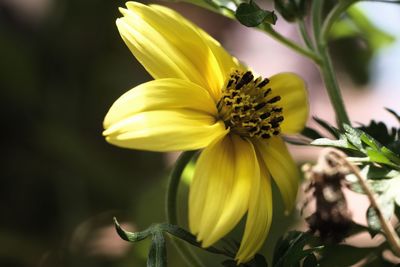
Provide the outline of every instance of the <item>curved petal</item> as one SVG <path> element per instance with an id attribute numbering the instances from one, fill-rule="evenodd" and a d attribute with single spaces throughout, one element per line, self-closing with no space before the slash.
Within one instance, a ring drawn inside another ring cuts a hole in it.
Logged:
<path id="1" fill-rule="evenodd" d="M 270 177 L 264 165 L 261 161 L 260 164 L 261 176 L 258 177 L 258 182 L 254 183 L 252 187 L 251 196 L 249 202 L 249 208 L 244 233 L 239 250 L 236 256 L 236 260 L 240 263 L 247 262 L 253 258 L 263 244 L 268 234 L 272 220 L 272 209 L 273 211 L 271 184 Z"/>
<path id="2" fill-rule="evenodd" d="M 203 246 L 210 246 L 228 233 L 237 225 L 248 209 L 248 200 L 250 196 L 250 191 L 256 177 L 259 177 L 259 168 L 254 148 L 251 142 L 245 140 L 238 136 L 234 135 L 232 137 L 232 141 L 234 148 L 233 154 L 234 160 L 234 165 L 230 167 L 233 168 L 234 172 L 232 177 L 227 177 L 226 180 L 230 179 L 229 183 L 222 185 L 226 187 L 231 186 L 224 198 L 226 200 L 223 204 L 221 212 L 218 213 L 216 217 L 219 218 L 215 225 L 213 225 L 213 229 L 211 233 L 207 233 L 203 241 Z M 208 199 L 208 203 L 215 203 L 217 196 L 212 196 L 212 198 Z M 220 180 L 221 183 L 225 182 L 223 179 L 215 178 Z"/>
<path id="3" fill-rule="evenodd" d="M 117 25 L 122 37 L 134 55 L 155 79 L 164 78 L 179 78 L 191 81 L 207 89 L 215 101 L 218 101 L 223 86 L 227 76 L 226 72 L 227 67 L 236 68 L 235 60 L 230 56 L 223 57 L 219 55 L 228 55 L 221 46 L 217 46 L 215 41 L 210 37 L 205 38 L 204 33 L 197 27 L 181 16 L 177 13 L 168 8 L 155 5 L 148 6 L 135 2 L 127 2 L 127 9 L 120 9 L 124 17 L 117 20 Z"/>
<path id="4" fill-rule="evenodd" d="M 133 115 L 141 112 L 155 110 L 180 109 L 190 109 L 205 113 L 215 117 L 217 117 L 217 109 L 213 100 L 210 96 L 208 92 L 201 87 L 193 83 L 188 81 L 170 78 L 171 79 L 164 79 L 154 80 L 140 85 L 128 91 L 117 100 L 114 103 L 108 112 L 104 120 L 104 128 L 108 128 L 112 125 Z"/>
<path id="5" fill-rule="evenodd" d="M 189 225 L 191 232 L 198 235 L 198 239 L 201 240 L 205 237 L 207 233 L 211 233 L 212 229 L 218 219 L 218 214 L 221 213 L 227 194 L 231 191 L 233 182 L 235 157 L 234 154 L 234 148 L 231 136 L 229 134 L 220 140 L 217 140 L 204 149 L 200 155 L 196 165 L 195 171 L 189 194 Z"/>
<path id="6" fill-rule="evenodd" d="M 194 150 L 208 146 L 211 142 L 220 137 L 226 135 L 228 131 L 225 127 L 223 121 L 218 121 L 212 116 L 208 114 L 193 110 L 183 109 L 176 109 L 174 110 L 158 110 L 141 112 L 128 117 L 109 126 L 103 133 L 109 143 L 126 148 L 163 152 L 167 151 Z"/>
<path id="7" fill-rule="evenodd" d="M 261 157 L 265 163 L 268 170 L 271 174 L 281 193 L 286 208 L 286 212 L 290 212 L 294 205 L 300 180 L 300 173 L 284 142 L 281 137 L 274 136 L 266 141 L 255 140 L 255 146 Z"/>
<path id="8" fill-rule="evenodd" d="M 189 225 L 192 232 L 196 234 L 199 241 L 202 241 L 202 246 L 206 247 L 211 245 L 217 241 L 233 229 L 247 211 L 250 193 L 250 189 L 256 176 L 259 176 L 259 169 L 254 149 L 251 143 L 235 135 L 229 135 L 224 138 L 212 144 L 202 152 L 197 163 L 193 181 L 190 188 L 189 201 Z"/>
<path id="9" fill-rule="evenodd" d="M 304 80 L 294 73 L 280 73 L 269 78 L 270 82 L 268 85 L 272 88 L 273 96 L 277 95 L 281 96 L 281 100 L 277 103 L 283 108 L 283 115 L 284 119 L 280 126 L 281 126 L 282 133 L 291 134 L 300 132 L 304 127 L 308 117 L 309 108 L 308 101 L 308 97 Z"/>

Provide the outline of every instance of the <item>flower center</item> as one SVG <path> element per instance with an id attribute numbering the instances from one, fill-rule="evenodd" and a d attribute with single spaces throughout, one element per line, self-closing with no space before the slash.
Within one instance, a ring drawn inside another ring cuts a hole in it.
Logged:
<path id="1" fill-rule="evenodd" d="M 281 100 L 281 96 L 271 96 L 272 90 L 268 85 L 269 81 L 267 78 L 263 79 L 259 77 L 255 79 L 253 74 L 250 71 L 244 72 L 236 70 L 232 73 L 227 81 L 226 87 L 220 100 L 217 106 L 220 116 L 227 128 L 241 136 L 248 137 L 253 137 L 266 139 L 272 136 L 280 134 L 280 125 L 284 118 L 282 114 L 282 107 L 276 104 Z"/>

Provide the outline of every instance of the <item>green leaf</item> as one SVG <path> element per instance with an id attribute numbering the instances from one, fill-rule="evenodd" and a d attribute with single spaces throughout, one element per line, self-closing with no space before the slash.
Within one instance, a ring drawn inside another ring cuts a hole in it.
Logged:
<path id="1" fill-rule="evenodd" d="M 399 156 L 387 148 L 388 147 L 382 146 L 381 148 L 381 152 L 394 163 L 398 165 L 400 165 L 400 160 Z M 399 167 L 400 169 L 400 166 Z"/>
<path id="2" fill-rule="evenodd" d="M 362 131 L 359 130 L 354 128 L 347 124 L 344 124 L 343 126 L 345 130 L 345 135 L 348 141 L 361 151 L 363 150 L 362 142 L 361 139 Z"/>
<path id="3" fill-rule="evenodd" d="M 310 127 L 305 127 L 301 133 L 304 136 L 309 138 L 313 140 L 321 138 L 323 138 L 323 135 L 321 134 L 316 130 Z"/>
<path id="4" fill-rule="evenodd" d="M 146 231 L 132 233 L 132 232 L 125 231 L 124 228 L 123 230 L 115 217 L 113 218 L 115 227 L 118 234 L 123 240 L 131 242 L 135 242 L 140 241 L 146 238 L 151 235 L 151 231 L 148 229 L 144 230 Z"/>
<path id="5" fill-rule="evenodd" d="M 363 132 L 362 132 L 360 136 L 362 142 L 369 146 L 373 149 L 379 151 L 379 150 L 382 145 L 380 144 L 373 138 L 367 134 Z"/>
<path id="6" fill-rule="evenodd" d="M 255 27 L 265 22 L 269 24 L 273 24 L 274 25 L 276 23 L 277 17 L 273 12 L 261 9 L 255 2 L 251 0 L 249 3 L 241 3 L 238 7 L 235 15 L 238 21 L 242 24 L 248 27 Z"/>
<path id="7" fill-rule="evenodd" d="M 392 43 L 395 41 L 395 38 L 391 35 L 387 33 L 375 26 L 372 22 L 363 12 L 360 8 L 353 6 L 347 10 L 347 12 L 353 22 L 357 27 L 360 31 L 364 38 L 366 38 L 373 49 L 376 50 Z"/>
<path id="8" fill-rule="evenodd" d="M 314 247 L 304 250 L 305 245 L 309 243 L 315 239 L 313 235 L 309 233 L 305 232 L 291 231 L 286 236 L 281 238 L 277 243 L 275 249 L 273 257 L 273 266 L 275 267 L 298 266 L 302 259 L 306 257 L 316 251 L 322 250 L 324 247 Z"/>
<path id="9" fill-rule="evenodd" d="M 392 43 L 395 39 L 393 36 L 387 33 L 375 26 L 367 16 L 357 7 L 353 6 L 347 10 L 347 17 L 335 23 L 332 28 L 329 37 L 331 40 L 349 37 L 360 37 L 367 41 L 368 45 L 375 51 L 379 49 Z"/>
<path id="10" fill-rule="evenodd" d="M 370 160 L 370 161 L 374 162 L 381 163 L 389 165 L 392 165 L 391 161 L 383 154 L 378 151 L 374 150 L 370 148 L 367 148 L 366 150 L 366 154 L 367 154 Z"/>
<path id="11" fill-rule="evenodd" d="M 311 142 L 311 145 L 320 146 L 325 146 L 334 147 L 338 148 L 355 150 L 354 146 L 353 146 L 346 140 L 341 139 L 339 140 L 333 140 L 325 138 L 319 138 L 321 139 L 317 139 Z"/>
<path id="12" fill-rule="evenodd" d="M 363 125 L 357 129 L 359 129 L 371 136 L 375 139 L 380 143 L 384 145 L 388 145 L 396 141 L 397 130 L 393 128 L 390 132 L 384 122 L 376 122 L 373 120 L 371 121 L 370 121 L 369 125 Z"/>
<path id="13" fill-rule="evenodd" d="M 326 121 L 322 119 L 317 117 L 313 117 L 314 120 L 322 127 L 336 138 L 339 139 L 340 135 L 340 133 L 338 129 L 331 125 Z"/>

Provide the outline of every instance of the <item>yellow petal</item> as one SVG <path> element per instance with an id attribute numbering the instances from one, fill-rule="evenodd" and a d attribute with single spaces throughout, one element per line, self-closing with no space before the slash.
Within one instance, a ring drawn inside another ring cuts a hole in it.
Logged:
<path id="1" fill-rule="evenodd" d="M 188 81 L 170 78 L 171 79 L 164 79 L 154 80 L 140 85 L 130 90 L 119 98 L 112 106 L 105 117 L 104 124 L 104 128 L 108 128 L 112 125 L 133 115 L 141 112 L 155 110 L 180 109 L 190 109 L 205 113 L 215 117 L 217 116 L 217 109 L 213 100 L 207 91 L 194 83 Z"/>
<path id="2" fill-rule="evenodd" d="M 198 235 L 198 239 L 202 240 L 206 234 L 211 232 L 218 219 L 217 215 L 221 212 L 226 195 L 230 192 L 233 183 L 232 178 L 234 175 L 234 166 L 235 160 L 233 143 L 229 134 L 223 138 L 212 143 L 202 151 L 197 162 L 195 171 L 189 194 L 189 225 L 191 232 Z M 211 203 L 210 201 L 218 198 L 218 201 Z"/>
<path id="3" fill-rule="evenodd" d="M 308 117 L 309 108 L 308 101 L 308 97 L 304 80 L 297 75 L 293 73 L 281 73 L 271 77 L 268 86 L 270 86 L 274 95 L 280 95 L 281 99 L 278 103 L 283 109 L 283 113 L 284 119 L 281 125 L 282 133 L 291 134 L 300 132 L 304 127 Z"/>
<path id="4" fill-rule="evenodd" d="M 109 143 L 122 147 L 127 148 L 162 152 L 167 151 L 193 150 L 205 147 L 218 138 L 225 135 L 228 131 L 222 121 L 218 121 L 211 115 L 198 111 L 186 109 L 176 109 L 174 110 L 158 110 L 141 112 L 128 117 L 109 126 L 103 133 Z"/>
<path id="5" fill-rule="evenodd" d="M 218 219 L 217 223 L 213 225 L 213 229 L 211 233 L 206 233 L 202 245 L 206 247 L 211 245 L 220 239 L 228 233 L 237 225 L 248 209 L 248 198 L 249 200 L 251 186 L 254 184 L 254 180 L 259 176 L 259 168 L 253 145 L 247 140 L 243 139 L 239 136 L 233 135 L 232 140 L 234 147 L 233 155 L 234 159 L 234 163 L 231 167 L 234 171 L 233 176 L 227 177 L 225 179 L 221 177 L 215 177 L 216 182 L 220 182 L 222 186 L 226 188 L 227 193 L 224 197 L 225 202 L 223 204 L 222 209 L 216 216 Z M 218 200 L 219 196 L 212 195 L 208 202 L 210 206 Z"/>
<path id="6" fill-rule="evenodd" d="M 120 9 L 124 17 L 117 20 L 117 25 L 122 37 L 134 55 L 155 79 L 164 78 L 178 78 L 187 80 L 195 83 L 207 89 L 215 101 L 219 99 L 223 85 L 227 76 L 226 69 L 232 64 L 231 68 L 236 67 L 234 60 L 230 57 L 219 56 L 226 53 L 221 46 L 217 47 L 211 37 L 205 38 L 204 33 L 197 27 L 181 16 L 177 13 L 168 8 L 155 5 L 148 6 L 135 2 L 127 2 L 127 9 Z"/>
<path id="7" fill-rule="evenodd" d="M 271 225 L 272 217 L 272 200 L 271 183 L 269 175 L 265 168 L 264 163 L 260 162 L 261 176 L 256 177 L 258 181 L 253 184 L 249 204 L 249 208 L 244 233 L 239 250 L 236 256 L 236 260 L 241 263 L 251 260 L 261 247 L 263 244 L 267 236 Z"/>
<path id="8" fill-rule="evenodd" d="M 281 137 L 274 136 L 266 141 L 258 140 L 254 141 L 256 149 L 260 152 L 261 157 L 265 163 L 268 170 L 271 174 L 281 193 L 287 212 L 291 211 L 295 202 L 300 179 L 300 174 L 296 165 Z"/>

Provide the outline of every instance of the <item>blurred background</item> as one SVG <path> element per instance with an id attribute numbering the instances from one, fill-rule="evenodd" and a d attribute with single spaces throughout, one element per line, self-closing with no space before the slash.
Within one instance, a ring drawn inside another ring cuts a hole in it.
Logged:
<path id="1" fill-rule="evenodd" d="M 1 147 L 3 156 L 0 186 L 0 266 L 10 267 L 57 266 L 116 266 L 145 266 L 148 242 L 132 245 L 120 240 L 113 229 L 112 217 L 116 216 L 128 230 L 143 230 L 152 223 L 165 221 L 163 208 L 166 179 L 175 155 L 127 150 L 114 147 L 106 143 L 101 135 L 103 118 L 111 104 L 125 91 L 151 78 L 136 61 L 122 41 L 115 26 L 115 19 L 120 16 L 117 8 L 124 5 L 124 1 L 64 0 L 0 0 L 0 112 L 2 120 Z M 395 123 L 382 107 L 389 107 L 399 112 L 398 97 L 400 46 L 396 40 L 374 47 L 369 45 L 369 37 L 345 36 L 334 41 L 332 47 L 345 95 L 353 121 L 366 123 L 371 119 L 383 119 L 389 123 Z M 244 28 L 237 23 L 198 8 L 182 4 L 171 5 L 200 25 L 224 44 L 229 51 L 266 77 L 281 71 L 293 71 L 303 75 L 309 86 L 312 114 L 333 122 L 333 115 L 316 69 L 311 63 L 258 32 Z M 400 12 L 398 6 L 389 5 L 384 18 L 376 15 L 376 8 L 387 8 L 375 4 L 362 7 L 372 16 L 374 23 L 394 37 L 399 37 Z M 289 224 L 289 219 L 281 214 L 279 195 L 275 200 L 276 219 L 269 243 L 273 243 Z M 293 148 L 299 162 L 315 159 L 316 151 Z M 278 28 L 283 34 L 297 38 L 296 28 L 278 19 Z M 173 249 L 168 249 L 170 266 L 184 266 Z M 349 55 L 356 56 L 357 60 L 349 61 Z M 182 204 L 186 201 L 183 187 Z M 204 254 L 206 262 L 213 259 Z M 184 215 L 185 203 L 181 207 Z"/>

